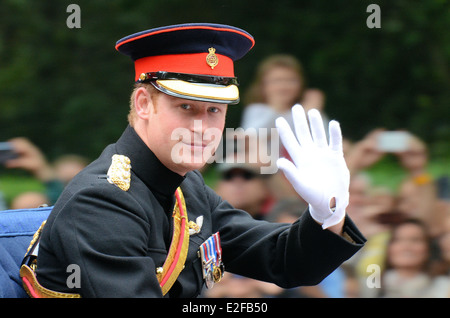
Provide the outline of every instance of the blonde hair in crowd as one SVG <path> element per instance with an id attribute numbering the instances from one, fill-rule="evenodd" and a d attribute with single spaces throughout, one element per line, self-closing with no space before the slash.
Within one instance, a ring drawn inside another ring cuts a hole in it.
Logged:
<path id="1" fill-rule="evenodd" d="M 297 73 L 301 83 L 302 88 L 298 97 L 297 95 L 297 100 L 293 101 L 293 103 L 300 101 L 302 92 L 306 86 L 306 82 L 304 74 L 303 66 L 298 59 L 291 55 L 285 54 L 278 54 L 269 57 L 262 61 L 259 65 L 256 72 L 255 78 L 246 93 L 245 99 L 244 101 L 246 105 L 254 103 L 265 103 L 264 88 L 263 81 L 266 74 L 274 68 L 278 67 L 282 67 L 290 69 Z"/>

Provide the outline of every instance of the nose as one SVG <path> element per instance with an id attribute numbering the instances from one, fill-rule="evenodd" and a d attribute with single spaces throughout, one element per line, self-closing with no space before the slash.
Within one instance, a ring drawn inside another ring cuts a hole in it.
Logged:
<path id="1" fill-rule="evenodd" d="M 191 130 L 193 133 L 203 135 L 207 127 L 205 126 L 207 126 L 205 121 L 201 119 L 196 119 L 192 121 L 191 126 Z"/>

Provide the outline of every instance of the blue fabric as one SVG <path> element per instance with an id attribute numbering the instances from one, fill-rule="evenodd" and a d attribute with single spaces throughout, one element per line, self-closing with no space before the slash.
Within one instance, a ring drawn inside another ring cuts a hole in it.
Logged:
<path id="1" fill-rule="evenodd" d="M 121 39 L 116 43 L 116 47 L 119 52 L 131 57 L 134 61 L 144 57 L 170 54 L 207 53 L 208 48 L 213 47 L 221 54 L 227 56 L 235 61 L 243 57 L 254 45 L 254 40 L 252 36 L 245 31 L 238 28 L 226 25 L 203 23 L 191 23 L 189 24 L 181 24 L 162 27 L 148 30 L 133 34 Z M 165 71 L 163 70 L 148 70 L 151 71 Z"/>
<path id="2" fill-rule="evenodd" d="M 339 267 L 325 278 L 319 285 L 327 296 L 331 298 L 345 298 L 345 283 L 346 277 L 344 271 Z"/>
<path id="3" fill-rule="evenodd" d="M 43 208 L 0 211 L 0 298 L 17 298 L 28 297 L 23 288 L 19 273 L 21 263 L 34 234 L 38 229 L 44 220 L 46 220 L 53 207 L 43 207 Z"/>

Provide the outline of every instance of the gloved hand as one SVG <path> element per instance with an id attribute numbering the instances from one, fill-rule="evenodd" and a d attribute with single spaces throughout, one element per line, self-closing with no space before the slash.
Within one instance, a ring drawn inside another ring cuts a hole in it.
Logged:
<path id="1" fill-rule="evenodd" d="M 339 223 L 345 216 L 345 210 L 349 201 L 349 190 L 350 174 L 343 156 L 342 145 L 342 136 L 340 126 L 337 121 L 329 121 L 329 133 L 330 141 L 328 145 L 321 114 L 315 108 L 308 112 L 311 131 L 310 132 L 303 107 L 297 104 L 292 109 L 293 119 L 297 140 L 286 120 L 281 117 L 276 120 L 276 125 L 282 142 L 294 162 L 292 162 L 284 158 L 277 159 L 277 167 L 281 169 L 296 191 L 309 205 L 310 213 L 313 219 L 320 223 L 324 229 Z M 335 201 L 335 209 L 333 206 Z"/>

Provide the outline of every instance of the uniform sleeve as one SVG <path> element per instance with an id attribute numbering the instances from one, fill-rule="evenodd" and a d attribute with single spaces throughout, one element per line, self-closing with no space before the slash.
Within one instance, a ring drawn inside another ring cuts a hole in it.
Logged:
<path id="1" fill-rule="evenodd" d="M 302 285 L 314 285 L 318 283 L 332 272 L 342 263 L 353 255 L 364 245 L 365 239 L 350 219 L 346 217 L 344 227 L 345 236 L 340 236 L 328 230 L 323 230 L 321 226 L 315 222 L 307 211 L 293 224 L 270 223 L 265 221 L 254 220 L 248 213 L 234 208 L 207 187 L 208 195 L 212 209 L 213 230 L 220 232 L 225 270 L 255 279 L 271 282 L 285 288 L 290 288 Z"/>
<path id="2" fill-rule="evenodd" d="M 92 188 L 83 189 L 70 199 L 61 209 L 58 215 L 52 223 L 49 238 L 53 246 L 53 250 L 59 260 L 64 263 L 63 268 L 70 264 L 75 264 L 79 266 L 81 275 L 80 288 L 73 289 L 69 292 L 80 293 L 82 297 L 163 297 L 155 273 L 155 265 L 152 258 L 147 254 L 150 225 L 139 205 L 131 196 L 116 187 L 108 185 L 93 192 Z"/>

